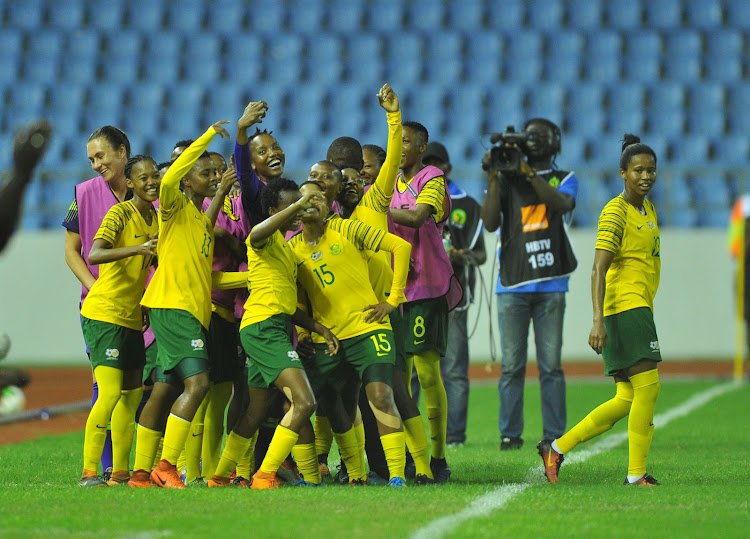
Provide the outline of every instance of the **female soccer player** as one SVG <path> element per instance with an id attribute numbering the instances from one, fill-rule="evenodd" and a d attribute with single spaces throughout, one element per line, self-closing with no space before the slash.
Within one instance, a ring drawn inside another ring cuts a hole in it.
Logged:
<path id="1" fill-rule="evenodd" d="M 62 224 L 66 229 L 64 248 L 66 263 L 82 285 L 80 303 L 82 304 L 98 276 L 99 267 L 89 264 L 88 257 L 96 234 L 105 215 L 112 206 L 126 200 L 130 195 L 126 182 L 124 170 L 131 151 L 129 139 L 125 133 L 116 127 L 107 125 L 97 129 L 90 135 L 87 144 L 87 154 L 91 168 L 100 175 L 75 186 L 74 200 L 70 207 Z M 112 464 L 111 437 L 107 431 L 105 447 L 102 456 L 102 468 L 106 478 L 111 472 Z M 94 377 L 93 384 L 92 407 L 98 398 L 98 385 Z"/>
<path id="2" fill-rule="evenodd" d="M 291 341 L 293 322 L 319 334 L 326 344 L 328 353 L 333 354 L 338 350 L 338 341 L 328 329 L 315 322 L 297 308 L 297 260 L 282 234 L 298 227 L 301 212 L 311 207 L 314 200 L 324 205 L 322 193 L 310 193 L 301 198 L 296 183 L 284 178 L 270 180 L 263 191 L 261 200 L 263 209 L 270 217 L 253 228 L 247 241 L 248 261 L 251 286 L 240 331 L 242 344 L 250 360 L 248 367 L 248 381 L 250 388 L 250 405 L 246 414 L 228 436 L 226 446 L 214 476 L 209 482 L 209 487 L 220 487 L 229 485 L 229 475 L 252 444 L 254 435 L 279 395 L 283 394 L 292 404 L 276 429 L 260 468 L 252 478 L 251 489 L 276 489 L 280 485 L 275 473 L 292 449 L 307 485 L 321 485 L 314 436 L 310 418 L 317 404 L 304 369 Z"/>
<path id="3" fill-rule="evenodd" d="M 214 223 L 233 178 L 228 174 L 218 183 L 215 173 L 215 165 L 205 150 L 217 133 L 230 138 L 221 121 L 213 125 L 177 158 L 162 179 L 159 195 L 159 265 L 140 304 L 149 308 L 150 321 L 158 344 L 157 359 L 158 364 L 153 392 L 140 416 L 136 449 L 135 471 L 128 484 L 132 486 L 149 486 L 149 472 L 162 432 L 164 436 L 162 458 L 150 479 L 161 488 L 185 488 L 175 466 L 189 432 L 190 424 L 209 387 L 206 333 L 211 315 L 212 262 L 214 243 Z M 205 197 L 214 197 L 206 213 L 201 210 Z"/>
<path id="4" fill-rule="evenodd" d="M 106 486 L 105 481 L 97 476 L 96 470 L 104 445 L 107 427 L 111 417 L 112 429 L 113 471 L 109 485 L 120 484 L 129 481 L 129 458 L 134 432 L 135 413 L 142 396 L 142 372 L 146 361 L 142 325 L 141 299 L 145 288 L 145 283 L 157 246 L 158 219 L 152 203 L 158 197 L 160 180 L 155 161 L 149 156 L 139 155 L 128 160 L 124 170 L 128 186 L 133 192 L 133 199 L 115 205 L 107 213 L 94 239 L 87 263 L 93 266 L 101 265 L 99 277 L 92 286 L 82 306 L 81 312 L 84 337 L 90 348 L 90 359 L 99 388 L 99 397 L 94 404 L 86 424 L 84 447 L 84 466 L 79 486 Z"/>
<path id="5" fill-rule="evenodd" d="M 299 279 L 308 295 L 314 318 L 330 328 L 340 340 L 341 351 L 333 358 L 326 358 L 324 343 L 314 337 L 316 354 L 313 361 L 305 365 L 317 396 L 324 399 L 327 413 L 348 468 L 350 484 L 367 481 L 361 458 L 348 454 L 348 446 L 359 447 L 348 413 L 340 414 L 334 405 L 345 381 L 349 379 L 348 370 L 355 369 L 363 383 L 370 406 L 377 420 L 380 436 L 389 470 L 391 486 L 404 487 L 405 443 L 401 418 L 393 398 L 394 339 L 388 315 L 405 300 L 403 290 L 408 272 L 410 245 L 397 237 L 355 220 L 327 217 L 328 205 L 315 205 L 303 214 L 303 232 L 290 240 L 290 246 L 300 260 Z M 394 278 L 387 300 L 380 302 L 371 287 L 366 259 L 381 249 L 394 254 Z M 304 193 L 324 190 L 317 182 L 306 182 L 300 190 Z"/>
<path id="6" fill-rule="evenodd" d="M 619 166 L 624 183 L 623 193 L 609 202 L 602 211 L 599 222 L 591 284 L 593 311 L 593 325 L 588 342 L 594 351 L 603 356 L 606 375 L 615 377 L 616 391 L 614 398 L 599 406 L 563 436 L 552 442 L 541 441 L 537 448 L 544 462 L 546 476 L 551 483 L 557 483 L 559 469 L 565 454 L 577 445 L 609 430 L 618 421 L 628 415 L 629 463 L 625 485 L 656 486 L 660 483 L 646 472 L 646 460 L 653 434 L 653 417 L 660 386 L 657 365 L 661 360 L 660 349 L 653 318 L 653 301 L 660 281 L 660 238 L 655 207 L 645 198 L 656 181 L 656 153 L 635 135 L 625 134 Z"/>

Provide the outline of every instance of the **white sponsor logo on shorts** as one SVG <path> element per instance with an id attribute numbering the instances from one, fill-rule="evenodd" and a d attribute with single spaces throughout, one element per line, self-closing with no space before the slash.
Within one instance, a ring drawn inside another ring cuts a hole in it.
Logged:
<path id="1" fill-rule="evenodd" d="M 658 341 L 654 341 L 650 342 L 650 347 L 653 353 L 654 352 L 659 352 L 660 350 Z"/>
<path id="2" fill-rule="evenodd" d="M 118 349 L 106 349 L 105 355 L 108 360 L 116 360 L 119 356 L 120 353 Z"/>
<path id="3" fill-rule="evenodd" d="M 192 345 L 194 351 L 199 350 L 203 350 L 204 348 L 204 343 L 202 339 L 195 339 L 191 341 L 191 347 Z"/>
<path id="4" fill-rule="evenodd" d="M 299 357 L 296 351 L 288 351 L 287 354 L 289 358 L 293 361 L 300 361 Z"/>

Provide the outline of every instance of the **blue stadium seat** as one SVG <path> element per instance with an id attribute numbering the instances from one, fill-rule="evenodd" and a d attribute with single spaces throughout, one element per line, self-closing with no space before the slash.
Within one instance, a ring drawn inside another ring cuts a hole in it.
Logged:
<path id="1" fill-rule="evenodd" d="M 700 34 L 696 31 L 682 29 L 677 31 L 673 31 L 667 34 L 665 38 L 665 50 L 667 59 L 687 57 L 699 57 L 702 52 L 702 43 Z"/>
<path id="2" fill-rule="evenodd" d="M 485 26 L 484 8 L 484 4 L 482 0 L 449 0 L 447 8 L 447 27 L 454 30 L 472 33 L 477 31 Z"/>
<path id="3" fill-rule="evenodd" d="M 745 0 L 725 0 L 726 19 L 733 27 L 745 30 L 750 30 L 750 10 L 747 9 L 747 4 Z"/>
<path id="4" fill-rule="evenodd" d="M 122 123 L 120 127 L 128 133 L 131 143 L 131 147 L 134 148 L 137 141 L 132 137 L 140 137 L 149 133 L 157 133 L 161 132 L 163 111 L 159 109 L 138 108 L 131 105 L 126 108 L 122 118 Z M 199 133 L 188 130 L 181 130 L 185 135 L 181 138 L 197 138 Z M 182 116 L 178 111 L 173 111 L 169 114 L 165 114 L 165 116 Z M 177 120 L 170 119 L 169 126 L 174 127 L 176 122 L 182 121 L 178 118 Z M 138 152 L 146 151 L 142 149 Z"/>
<path id="5" fill-rule="evenodd" d="M 404 97 L 404 105 L 402 105 L 403 117 L 405 121 L 416 121 L 424 125 L 428 130 L 428 132 L 438 132 L 442 130 L 444 119 L 444 114 L 446 98 L 446 94 L 443 88 L 430 84 L 425 85 L 414 85 L 406 89 Z"/>
<path id="6" fill-rule="evenodd" d="M 730 131 L 736 134 L 745 133 L 750 133 L 750 114 L 747 113 L 750 109 L 750 84 L 745 82 L 741 82 L 729 86 L 728 91 L 729 100 L 728 114 Z"/>
<path id="7" fill-rule="evenodd" d="M 568 93 L 568 104 L 565 109 L 567 130 L 580 135 L 584 135 L 602 132 L 605 128 L 604 101 L 604 92 L 602 86 L 598 84 L 581 83 L 570 87 Z"/>
<path id="8" fill-rule="evenodd" d="M 287 29 L 286 14 L 285 6 L 283 2 L 268 2 L 264 0 L 253 0 L 249 2 L 248 13 L 248 20 L 250 28 L 253 33 L 275 34 L 277 39 L 281 37 L 283 31 Z"/>
<path id="9" fill-rule="evenodd" d="M 691 82 L 700 79 L 701 75 L 701 60 L 702 44 L 700 36 L 697 32 L 681 30 L 667 34 L 666 41 L 664 63 L 664 72 L 666 77 L 671 80 L 676 80 L 686 82 Z"/>
<path id="10" fill-rule="evenodd" d="M 552 31 L 557 30 L 562 26 L 564 13 L 562 0 L 531 0 L 527 5 L 527 12 L 528 18 L 527 23 L 530 28 L 548 30 Z"/>
<path id="11" fill-rule="evenodd" d="M 422 59 L 423 44 L 422 38 L 414 33 L 407 33 L 399 36 L 398 41 L 398 47 L 386 48 L 386 61 L 384 66 L 386 74 L 385 79 L 389 81 L 394 87 L 402 88 L 411 84 L 418 84 L 421 79 L 423 66 Z M 403 51 L 409 51 L 405 54 Z"/>
<path id="12" fill-rule="evenodd" d="M 698 215 L 698 225 L 704 227 L 725 228 L 729 222 L 730 214 L 730 209 L 728 208 L 705 210 L 699 210 Z"/>
<path id="13" fill-rule="evenodd" d="M 730 202 L 730 192 L 728 184 L 722 176 L 718 176 L 697 177 L 693 178 L 692 185 L 695 197 L 695 205 L 699 210 L 729 208 Z"/>
<path id="14" fill-rule="evenodd" d="M 298 179 L 298 184 L 307 179 L 308 172 L 313 162 L 324 159 L 327 147 L 322 144 L 328 144 L 320 139 L 321 144 L 314 155 L 311 155 L 310 138 L 305 136 L 301 136 L 292 132 L 284 131 L 286 132 L 279 132 L 277 139 L 285 154 L 286 158 L 286 163 L 285 168 L 288 169 L 291 162 L 300 167 L 305 174 Z"/>
<path id="15" fill-rule="evenodd" d="M 461 36 L 456 33 L 432 33 L 427 36 L 425 43 L 425 53 L 423 58 L 426 80 L 436 82 L 457 81 L 462 78 L 463 63 L 461 55 L 463 46 Z"/>
<path id="16" fill-rule="evenodd" d="M 257 82 L 246 88 L 243 85 L 243 91 L 242 98 L 246 101 L 242 104 L 243 110 L 249 101 L 266 101 L 269 106 L 269 115 L 264 122 L 265 124 L 274 125 L 277 117 L 280 121 L 284 109 L 287 103 L 287 98 L 286 93 L 287 89 L 285 85 L 274 82 Z M 302 90 L 293 85 L 290 89 L 290 96 Z"/>
<path id="17" fill-rule="evenodd" d="M 547 34 L 546 45 L 546 53 L 544 57 L 544 79 L 554 83 L 575 85 L 580 78 L 583 53 L 584 39 L 582 33 L 557 30 Z"/>
<path id="18" fill-rule="evenodd" d="M 468 138 L 476 142 L 484 132 L 483 123 L 486 119 L 483 109 L 488 94 L 484 87 L 472 84 L 465 84 L 449 88 L 446 111 L 447 117 L 447 126 L 449 131 L 463 137 Z"/>
<path id="19" fill-rule="evenodd" d="M 204 9 L 204 0 L 181 0 L 178 2 L 170 2 L 168 5 L 165 19 L 168 27 L 191 34 L 203 28 L 203 23 L 205 18 Z M 219 29 L 211 29 L 215 31 Z"/>
<path id="20" fill-rule="evenodd" d="M 125 25 L 125 6 L 123 0 L 87 0 L 86 5 L 90 20 L 95 16 L 95 26 L 97 30 L 121 30 Z"/>
<path id="21" fill-rule="evenodd" d="M 722 26 L 722 4 L 721 0 L 686 0 L 685 11 L 688 27 L 715 32 Z M 735 21 L 730 15 L 727 19 L 729 25 L 734 25 Z"/>
<path id="22" fill-rule="evenodd" d="M 61 138 L 72 136 L 80 132 L 81 125 L 80 118 L 80 108 L 67 107 L 69 108 L 50 106 L 44 113 L 44 117 L 48 119 L 52 125 L 56 133 L 60 134 Z"/>
<path id="23" fill-rule="evenodd" d="M 522 0 L 505 0 L 501 2 L 494 2 L 492 1 L 486 2 L 489 20 L 489 28 L 506 32 L 511 32 L 514 36 L 518 33 L 520 28 L 524 26 L 525 22 L 525 13 L 524 6 L 525 2 Z"/>
<path id="24" fill-rule="evenodd" d="M 603 3 L 605 7 L 605 19 L 608 27 L 624 30 L 630 30 L 642 26 L 642 15 L 640 2 L 629 3 L 625 2 L 610 1 Z"/>
<path id="25" fill-rule="evenodd" d="M 445 2 L 442 0 L 421 0 L 418 2 L 411 2 L 406 5 L 406 19 L 408 27 L 415 30 L 431 33 L 439 34 L 444 25 L 445 9 Z M 381 3 L 377 1 L 376 5 Z"/>
<path id="26" fill-rule="evenodd" d="M 346 76 L 347 80 L 360 82 L 372 80 L 382 80 L 384 62 L 382 52 L 382 44 L 380 39 L 375 35 L 371 33 L 359 33 L 347 37 L 344 48 L 344 55 L 343 60 L 346 67 Z"/>
<path id="27" fill-rule="evenodd" d="M 327 132 L 331 137 L 350 136 L 355 138 L 359 137 L 365 125 L 365 115 L 366 101 L 364 88 L 356 83 L 336 85 L 330 92 L 328 99 L 329 105 L 327 109 L 326 120 Z"/>
<path id="28" fill-rule="evenodd" d="M 8 88 L 8 110 L 19 109 L 26 109 L 33 114 L 38 114 L 44 109 L 47 97 L 47 91 L 45 86 L 31 83 L 22 83 L 18 82 Z"/>
<path id="29" fill-rule="evenodd" d="M 50 87 L 49 96 L 49 110 L 72 110 L 78 113 L 85 103 L 86 99 L 86 85 L 81 83 L 77 83 L 57 82 L 54 86 Z"/>
<path id="30" fill-rule="evenodd" d="M 143 32 L 155 31 L 159 32 L 163 31 L 163 26 L 165 18 L 165 2 L 127 2 L 127 19 L 129 23 L 129 28 L 132 29 L 136 28 Z"/>
<path id="31" fill-rule="evenodd" d="M 99 67 L 101 72 L 102 80 L 109 84 L 128 84 L 136 82 L 139 77 L 139 55 L 132 54 L 120 57 L 115 60 L 113 58 L 105 56 L 100 57 Z"/>
<path id="32" fill-rule="evenodd" d="M 239 82 L 228 82 L 211 86 L 207 92 L 206 97 L 207 101 L 206 112 L 211 118 L 235 118 L 247 105 L 250 100 L 245 98 L 243 87 Z"/>
<path id="33" fill-rule="evenodd" d="M 597 226 L 596 225 L 600 213 L 607 199 L 612 198 L 606 186 L 606 183 L 602 177 L 598 175 L 587 176 L 585 181 L 580 181 L 576 201 L 576 206 L 573 218 L 573 222 L 578 226 L 583 227 Z"/>
<path id="34" fill-rule="evenodd" d="M 704 83 L 690 87 L 688 91 L 689 99 L 688 130 L 692 133 L 714 136 L 723 134 L 725 130 L 725 93 L 723 85 L 716 83 Z"/>
<path id="35" fill-rule="evenodd" d="M 223 34 L 232 35 L 246 28 L 247 24 L 246 13 L 246 3 L 235 0 L 214 0 L 208 5 L 207 14 L 207 28 L 212 30 L 221 32 Z"/>
<path id="36" fill-rule="evenodd" d="M 686 135 L 678 139 L 674 139 L 670 145 L 671 151 L 671 163 L 680 166 L 685 166 L 704 165 L 708 164 L 711 149 L 709 137 L 702 135 Z"/>
<path id="37" fill-rule="evenodd" d="M 662 45 L 660 35 L 654 31 L 642 31 L 635 32 L 625 40 L 626 46 L 626 54 L 623 63 L 624 67 L 623 78 L 629 81 L 651 82 L 660 78 L 660 73 L 661 69 L 660 62 Z"/>
<path id="38" fill-rule="evenodd" d="M 377 2 L 372 2 L 368 5 L 366 15 L 366 20 L 369 29 L 387 34 L 392 34 L 399 31 L 403 27 L 404 17 L 404 9 L 402 0 L 381 0 Z"/>
<path id="39" fill-rule="evenodd" d="M 165 94 L 164 87 L 160 84 L 146 82 L 134 85 L 129 88 L 128 95 L 128 105 L 130 109 L 136 109 L 146 111 L 152 113 L 158 113 L 163 109 Z"/>
<path id="40" fill-rule="evenodd" d="M 63 34 L 53 30 L 37 30 L 29 35 L 28 42 L 28 51 L 27 56 L 34 59 L 42 57 L 55 59 L 63 52 Z"/>
<path id="41" fill-rule="evenodd" d="M 342 48 L 339 38 L 335 35 L 312 35 L 307 37 L 306 41 L 305 74 L 307 80 L 318 80 L 335 82 L 341 80 L 343 75 Z"/>
<path id="42" fill-rule="evenodd" d="M 23 54 L 23 36 L 21 32 L 15 29 L 9 28 L 3 28 L 3 34 L 2 38 L 3 42 L 3 46 L 0 50 L 0 60 L 10 57 L 17 57 Z"/>
<path id="43" fill-rule="evenodd" d="M 123 110 L 125 101 L 124 96 L 124 87 L 120 85 L 95 85 L 90 87 L 87 103 L 83 116 L 85 122 L 84 132 L 90 132 L 99 126 L 108 124 L 117 126 L 120 122 L 120 118 Z"/>
<path id="44" fill-rule="evenodd" d="M 325 14 L 324 9 L 325 3 L 318 0 L 291 0 L 290 4 L 287 10 L 289 21 L 289 27 L 292 31 L 313 32 L 317 29 L 325 26 Z M 336 33 L 350 31 L 351 33 L 360 29 L 355 20 L 351 19 L 344 27 L 334 27 Z"/>
<path id="45" fill-rule="evenodd" d="M 204 80 L 215 81 L 221 78 L 222 74 L 221 49 L 221 42 L 218 36 L 209 32 L 204 33 L 195 33 L 185 40 L 186 49 L 183 55 L 182 68 L 182 73 L 184 78 L 189 81 L 198 80 Z"/>
<path id="46" fill-rule="evenodd" d="M 338 32 L 347 32 L 347 30 L 358 31 L 364 26 L 365 8 L 365 0 L 350 0 L 346 2 L 330 2 L 325 16 L 329 28 L 334 28 Z"/>
<path id="47" fill-rule="evenodd" d="M 551 83 L 547 84 L 539 84 L 529 87 L 527 91 L 525 114 L 526 118 L 536 118 L 540 117 L 549 119 L 558 125 L 562 125 L 564 105 L 564 88 L 558 84 Z"/>
<path id="48" fill-rule="evenodd" d="M 43 57 L 33 58 L 27 55 L 22 64 L 22 77 L 25 81 L 43 84 L 51 84 L 57 81 L 60 64 L 56 58 Z"/>
<path id="49" fill-rule="evenodd" d="M 48 24 L 53 28 L 68 31 L 79 31 L 83 26 L 85 16 L 84 9 L 85 8 L 83 0 L 68 0 L 64 2 L 50 2 L 48 8 Z"/>
<path id="50" fill-rule="evenodd" d="M 308 136 L 319 133 L 325 117 L 327 98 L 327 89 L 321 84 L 297 84 L 289 95 L 289 103 L 284 109 L 277 112 L 269 107 L 269 114 L 283 113 L 285 118 L 286 131 L 299 135 Z M 340 115 L 344 111 L 335 111 Z"/>
<path id="51" fill-rule="evenodd" d="M 27 30 L 37 30 L 42 26 L 44 18 L 44 4 L 43 0 L 23 0 L 25 1 L 8 2 L 7 8 L 8 10 L 8 26 L 12 28 L 19 28 Z"/>
<path id="52" fill-rule="evenodd" d="M 566 132 L 563 136 L 562 144 L 562 148 L 559 159 L 565 164 L 564 167 L 573 168 L 584 165 L 586 158 L 586 141 L 584 137 L 574 134 L 570 134 Z"/>
<path id="53" fill-rule="evenodd" d="M 589 31 L 596 31 L 602 27 L 602 7 L 600 1 L 582 0 L 570 0 L 564 3 L 567 11 L 566 18 L 568 26 L 578 29 Z"/>
<path id="54" fill-rule="evenodd" d="M 19 61 L 17 56 L 10 56 L 6 58 L 0 57 L 0 86 L 14 84 L 17 80 L 19 76 Z"/>
<path id="55" fill-rule="evenodd" d="M 302 63 L 303 43 L 301 38 L 293 34 L 289 34 L 282 39 L 272 38 L 267 41 L 267 53 L 263 58 L 265 77 L 276 82 L 293 83 L 297 83 L 301 77 L 302 71 Z"/>
<path id="56" fill-rule="evenodd" d="M 73 32 L 67 36 L 65 51 L 67 56 L 77 59 L 83 59 L 87 61 L 94 61 L 100 49 L 101 45 L 100 37 L 98 33 L 93 31 L 88 31 L 84 32 Z"/>
<path id="57" fill-rule="evenodd" d="M 715 163 L 720 166 L 733 166 L 747 168 L 750 161 L 750 138 L 744 134 L 717 136 L 713 138 L 714 158 Z"/>
<path id="58" fill-rule="evenodd" d="M 502 38 L 497 32 L 489 31 L 478 31 L 467 34 L 467 52 L 465 62 L 467 80 L 476 83 L 497 83 L 500 79 L 502 72 L 503 44 Z"/>
<path id="59" fill-rule="evenodd" d="M 643 132 L 645 109 L 644 102 L 645 94 L 643 86 L 638 83 L 627 83 L 623 82 L 610 87 L 607 92 L 607 115 L 608 131 L 620 135 L 626 132 L 639 133 Z"/>
<path id="60" fill-rule="evenodd" d="M 541 77 L 543 41 L 540 33 L 532 31 L 511 35 L 507 43 L 507 53 L 504 60 L 504 78 L 515 83 L 529 84 L 536 83 Z"/>
<path id="61" fill-rule="evenodd" d="M 742 79 L 743 41 L 742 33 L 733 29 L 718 29 L 706 34 L 707 52 L 704 58 L 704 66 L 706 78 L 712 81 L 723 82 L 733 82 Z"/>
<path id="62" fill-rule="evenodd" d="M 682 11 L 681 0 L 660 0 L 656 1 L 649 1 L 643 2 L 648 27 L 660 29 L 667 29 L 678 28 L 682 26 Z"/>
<path id="63" fill-rule="evenodd" d="M 524 120 L 523 105 L 523 88 L 519 85 L 505 84 L 507 85 L 492 86 L 489 88 L 488 95 L 487 119 L 489 126 L 491 132 L 500 132 L 505 130 L 506 126 L 515 125 L 517 130 L 521 130 L 521 124 Z"/>
<path id="64" fill-rule="evenodd" d="M 609 31 L 592 31 L 588 36 L 586 49 L 586 60 L 584 64 L 584 78 L 590 81 L 605 83 L 609 83 L 620 78 L 620 64 L 622 56 L 622 38 L 617 32 Z"/>
<path id="65" fill-rule="evenodd" d="M 59 80 L 75 83 L 95 83 L 98 78 L 97 69 L 98 71 L 98 64 L 94 57 L 87 59 L 73 56 L 69 54 L 65 54 L 60 60 Z"/>
<path id="66" fill-rule="evenodd" d="M 259 36 L 245 33 L 232 35 L 227 37 L 226 44 L 226 49 L 227 53 L 224 60 L 227 70 L 228 80 L 237 80 L 242 77 L 246 77 L 252 80 L 258 80 L 261 76 L 263 67 L 262 60 L 265 53 L 265 49 L 263 41 Z"/>

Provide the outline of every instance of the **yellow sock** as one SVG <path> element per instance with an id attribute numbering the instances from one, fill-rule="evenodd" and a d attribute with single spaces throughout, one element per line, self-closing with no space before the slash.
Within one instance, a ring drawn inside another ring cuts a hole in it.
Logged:
<path id="1" fill-rule="evenodd" d="M 164 438 L 163 432 L 159 441 L 156 452 L 154 454 L 154 458 L 151 469 L 155 469 L 158 465 L 162 457 L 163 448 L 164 444 Z M 182 453 L 184 458 L 184 450 Z"/>
<path id="2" fill-rule="evenodd" d="M 616 423 L 630 412 L 633 395 L 633 389 L 630 382 L 616 382 L 616 395 L 610 400 L 602 404 L 589 413 L 585 418 L 561 437 L 557 439 L 557 445 L 563 453 L 567 453 L 577 445 L 603 433 L 609 430 Z"/>
<path id="3" fill-rule="evenodd" d="M 182 454 L 178 457 L 177 464 L 178 469 L 181 470 L 186 466 L 186 474 L 185 483 L 189 483 L 198 477 L 204 476 L 201 470 L 202 449 L 205 429 L 204 422 L 208 400 L 208 396 L 206 396 L 197 410 L 190 425 L 190 429 L 189 434 L 186 438 Z M 184 455 L 184 465 L 183 462 L 183 453 Z"/>
<path id="4" fill-rule="evenodd" d="M 291 449 L 299 470 L 305 481 L 317 484 L 321 483 L 322 479 L 320 473 L 315 444 L 311 443 L 308 444 L 297 444 Z"/>
<path id="5" fill-rule="evenodd" d="M 110 367 L 98 366 L 95 370 L 99 391 L 98 397 L 91 410 L 88 417 L 85 430 L 83 468 L 94 472 L 98 470 L 98 464 L 101 458 L 109 422 L 113 412 L 120 398 L 123 374 L 121 370 Z"/>
<path id="6" fill-rule="evenodd" d="M 365 432 L 363 423 L 358 410 L 358 423 L 353 425 L 354 431 L 357 439 L 358 447 L 360 451 L 364 451 L 365 445 Z"/>
<path id="7" fill-rule="evenodd" d="M 164 442 L 162 454 L 162 459 L 168 461 L 171 465 L 176 465 L 180 452 L 184 449 L 186 439 L 189 435 L 191 422 L 170 413 L 167 422 L 164 437 Z"/>
<path id="8" fill-rule="evenodd" d="M 141 425 L 137 425 L 137 432 L 134 469 L 135 470 L 145 470 L 149 472 L 154 469 L 154 461 L 157 454 L 157 449 L 162 439 L 162 433 L 154 430 L 149 429 Z"/>
<path id="9" fill-rule="evenodd" d="M 129 471 L 130 452 L 131 452 L 135 429 L 135 413 L 141 401 L 143 393 L 143 387 L 130 390 L 122 390 L 120 398 L 112 414 L 111 423 L 112 446 L 113 452 L 113 471 Z"/>
<path id="10" fill-rule="evenodd" d="M 227 437 L 226 444 L 214 474 L 221 477 L 229 477 L 232 471 L 239 466 L 238 465 L 252 443 L 254 446 L 254 440 L 257 439 L 257 434 L 252 438 L 245 438 L 232 431 Z M 249 476 L 243 476 L 241 477 L 249 478 Z M 236 475 L 240 476 L 239 471 Z"/>
<path id="11" fill-rule="evenodd" d="M 413 357 L 416 366 L 420 383 L 424 396 L 431 441 L 432 458 L 445 459 L 445 452 L 447 428 L 447 397 L 440 372 L 439 355 L 436 351 L 430 351 Z"/>
<path id="12" fill-rule="evenodd" d="M 258 436 L 258 432 L 257 430 L 251 439 L 250 444 L 243 455 L 241 459 L 237 464 L 236 469 L 236 473 L 237 477 L 241 477 L 248 479 L 251 477 L 254 469 L 254 450 Z"/>
<path id="13" fill-rule="evenodd" d="M 430 466 L 430 462 L 427 439 L 421 415 L 403 421 L 406 444 L 415 463 L 416 470 L 416 474 L 421 474 L 433 479 L 433 477 Z"/>
<path id="14" fill-rule="evenodd" d="M 343 461 L 345 462 L 350 481 L 358 479 L 365 479 L 366 476 L 363 451 L 360 450 L 354 427 L 344 433 L 333 433 Z"/>
<path id="15" fill-rule="evenodd" d="M 276 428 L 265 457 L 260 467 L 260 471 L 268 474 L 277 472 L 282 463 L 290 453 L 300 435 L 285 427 L 278 425 Z"/>
<path id="16" fill-rule="evenodd" d="M 224 421 L 226 409 L 232 394 L 232 381 L 212 385 L 207 397 L 208 403 L 205 416 L 202 452 L 202 475 L 208 478 L 213 477 L 221 455 L 221 444 L 225 428 Z"/>
<path id="17" fill-rule="evenodd" d="M 330 451 L 333 439 L 333 433 L 328 417 L 316 415 L 314 424 L 315 438 L 315 443 L 317 455 L 328 455 Z"/>
<path id="18" fill-rule="evenodd" d="M 397 477 L 404 478 L 405 456 L 405 438 L 403 430 L 389 434 L 381 436 L 380 437 L 389 471 L 390 479 Z"/>
<path id="19" fill-rule="evenodd" d="M 644 475 L 646 471 L 646 460 L 651 444 L 654 429 L 653 420 L 655 408 L 661 385 L 659 379 L 658 371 L 654 369 L 629 377 L 633 388 L 633 399 L 628 423 L 629 459 L 628 476 Z"/>

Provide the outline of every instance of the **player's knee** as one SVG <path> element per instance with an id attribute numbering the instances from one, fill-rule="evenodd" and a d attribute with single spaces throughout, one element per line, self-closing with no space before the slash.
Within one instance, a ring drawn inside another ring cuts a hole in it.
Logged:
<path id="1" fill-rule="evenodd" d="M 315 411 L 317 406 L 316 400 L 312 394 L 308 394 L 310 395 L 295 396 L 294 405 L 294 413 L 303 419 L 310 418 Z"/>

